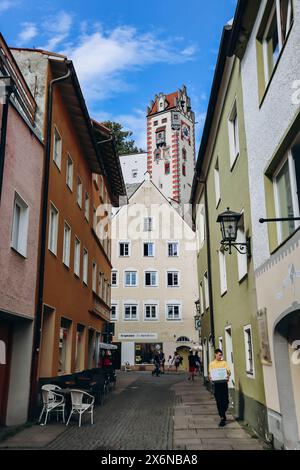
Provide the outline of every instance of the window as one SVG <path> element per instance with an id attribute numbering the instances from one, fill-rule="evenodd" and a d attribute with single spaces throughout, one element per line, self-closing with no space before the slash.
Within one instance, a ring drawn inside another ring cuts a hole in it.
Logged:
<path id="1" fill-rule="evenodd" d="M 197 232 L 197 236 L 198 248 L 199 250 L 203 247 L 205 239 L 205 209 L 204 204 L 199 204 L 198 207 L 196 219 Z"/>
<path id="2" fill-rule="evenodd" d="M 166 140 L 166 137 L 164 129 L 163 131 L 156 132 L 156 143 L 158 146 L 161 145 L 165 144 Z"/>
<path id="3" fill-rule="evenodd" d="M 182 165 L 182 172 L 183 176 L 186 176 L 186 166 L 184 162 Z"/>
<path id="4" fill-rule="evenodd" d="M 170 163 L 165 163 L 165 173 L 166 175 L 170 174 Z"/>
<path id="5" fill-rule="evenodd" d="M 116 321 L 117 319 L 117 304 L 112 304 L 111 307 L 111 312 L 110 317 L 111 321 Z"/>
<path id="6" fill-rule="evenodd" d="M 244 340 L 245 346 L 246 366 L 246 371 L 248 375 L 254 376 L 254 365 L 253 352 L 252 335 L 251 326 L 249 325 L 245 327 L 244 328 Z"/>
<path id="7" fill-rule="evenodd" d="M 266 13 L 268 16 L 263 19 L 263 24 L 260 35 L 261 37 L 264 68 L 265 84 L 267 86 L 277 62 L 281 51 L 287 39 L 287 37 L 293 22 L 293 7 L 292 0 L 273 0 L 268 3 Z"/>
<path id="8" fill-rule="evenodd" d="M 175 271 L 171 271 L 167 272 L 167 287 L 179 287 L 179 272 Z"/>
<path id="9" fill-rule="evenodd" d="M 137 169 L 133 169 L 132 172 L 132 178 L 136 179 L 138 175 L 138 170 Z"/>
<path id="10" fill-rule="evenodd" d="M 77 203 L 81 209 L 82 206 L 82 183 L 80 177 L 78 177 L 77 180 Z"/>
<path id="11" fill-rule="evenodd" d="M 154 121 L 153 125 L 156 126 L 158 125 L 158 121 L 156 121 L 158 120 Z"/>
<path id="12" fill-rule="evenodd" d="M 182 157 L 183 161 L 186 161 L 187 159 L 187 153 L 185 148 L 183 148 L 182 151 Z"/>
<path id="13" fill-rule="evenodd" d="M 199 292 L 200 308 L 200 313 L 203 314 L 204 314 L 204 307 L 203 290 L 203 284 L 201 281 L 199 288 Z"/>
<path id="14" fill-rule="evenodd" d="M 83 254 L 83 281 L 87 286 L 88 282 L 88 252 L 84 247 Z"/>
<path id="15" fill-rule="evenodd" d="M 219 204 L 221 199 L 220 186 L 220 178 L 219 165 L 219 161 L 217 160 L 214 170 L 215 189 L 216 202 L 216 206 L 217 208 Z"/>
<path id="16" fill-rule="evenodd" d="M 209 301 L 209 295 L 208 278 L 208 274 L 207 271 L 204 275 L 204 286 L 205 304 L 205 308 L 208 309 L 210 304 Z"/>
<path id="17" fill-rule="evenodd" d="M 112 281 L 111 283 L 113 287 L 117 287 L 118 285 L 118 271 L 112 271 L 111 277 Z"/>
<path id="18" fill-rule="evenodd" d="M 75 238 L 74 257 L 74 272 L 76 276 L 80 277 L 80 263 L 81 249 L 80 245 L 81 245 L 79 240 L 76 236 Z"/>
<path id="19" fill-rule="evenodd" d="M 162 124 L 167 123 L 167 118 L 163 118 L 162 120 Z"/>
<path id="20" fill-rule="evenodd" d="M 148 287 L 156 287 L 158 286 L 157 279 L 157 272 L 155 271 L 147 271 L 149 272 L 145 272 L 145 286 Z"/>
<path id="21" fill-rule="evenodd" d="M 97 211 L 94 205 L 93 208 L 93 229 L 96 234 L 97 232 Z"/>
<path id="22" fill-rule="evenodd" d="M 236 100 L 231 111 L 228 121 L 229 140 L 230 148 L 230 167 L 232 168 L 239 154 L 240 149 L 239 144 L 239 137 L 238 122 L 237 109 L 237 105 Z"/>
<path id="23" fill-rule="evenodd" d="M 221 296 L 225 294 L 227 291 L 227 283 L 226 264 L 226 257 L 224 251 L 220 249 L 219 252 L 219 260 L 220 280 L 220 290 Z"/>
<path id="24" fill-rule="evenodd" d="M 243 278 L 244 279 L 248 272 L 248 263 L 247 254 L 246 252 L 242 254 L 238 252 L 237 251 L 238 272 L 239 280 L 240 282 Z M 239 243 L 246 243 L 246 236 L 244 224 L 244 217 L 243 215 L 239 223 L 237 234 L 237 238 L 236 242 Z"/>
<path id="25" fill-rule="evenodd" d="M 54 131 L 54 135 L 53 152 L 53 159 L 55 163 L 59 169 L 61 168 L 61 164 L 62 146 L 62 142 L 61 138 L 57 129 L 55 127 Z"/>
<path id="26" fill-rule="evenodd" d="M 155 304 L 147 304 L 145 305 L 144 318 L 146 320 L 156 320 L 158 319 L 157 312 L 157 305 Z"/>
<path id="27" fill-rule="evenodd" d="M 84 339 L 84 331 L 85 329 L 83 325 L 78 324 L 77 327 L 76 336 L 76 340 L 75 361 L 75 369 L 76 371 L 83 370 L 84 368 L 84 354 L 85 350 Z"/>
<path id="28" fill-rule="evenodd" d="M 104 280 L 104 276 L 102 272 L 99 272 L 98 283 L 99 281 L 98 288 L 98 294 L 101 299 L 103 299 Z"/>
<path id="29" fill-rule="evenodd" d="M 125 287 L 136 287 L 137 285 L 137 272 L 135 271 L 125 271 Z"/>
<path id="30" fill-rule="evenodd" d="M 167 320 L 178 320 L 182 319 L 180 317 L 181 314 L 180 310 L 180 305 L 167 304 Z"/>
<path id="31" fill-rule="evenodd" d="M 273 179 L 275 200 L 276 218 L 290 218 L 299 217 L 300 213 L 299 209 L 300 203 L 300 135 L 291 149 L 289 149 L 283 161 L 276 171 Z M 299 222 L 291 221 L 277 222 L 277 231 L 279 244 L 291 235 L 299 225 Z"/>
<path id="32" fill-rule="evenodd" d="M 61 318 L 60 326 L 59 339 L 59 356 L 58 369 L 58 373 L 62 374 L 63 373 L 68 373 L 70 370 L 71 348 L 71 328 L 72 322 L 66 319 Z"/>
<path id="33" fill-rule="evenodd" d="M 169 242 L 168 245 L 168 256 L 171 257 L 178 257 L 179 255 L 178 242 Z"/>
<path id="34" fill-rule="evenodd" d="M 96 262 L 93 261 L 92 268 L 92 288 L 93 292 L 97 293 L 97 266 Z"/>
<path id="35" fill-rule="evenodd" d="M 144 219 L 144 232 L 148 232 L 153 230 L 153 218 L 151 217 L 147 217 L 145 218 Z"/>
<path id="36" fill-rule="evenodd" d="M 65 222 L 64 227 L 64 233 L 63 252 L 63 262 L 68 268 L 70 265 L 70 254 L 71 234 L 71 229 L 69 225 Z"/>
<path id="37" fill-rule="evenodd" d="M 136 320 L 138 319 L 137 312 L 137 305 L 125 305 L 124 308 L 124 320 Z"/>
<path id="38" fill-rule="evenodd" d="M 119 245 L 119 256 L 122 257 L 128 257 L 129 255 L 129 242 L 120 242 Z"/>
<path id="39" fill-rule="evenodd" d="M 53 204 L 51 204 L 50 209 L 49 233 L 49 236 L 48 247 L 51 252 L 56 255 L 57 249 L 57 245 L 58 225 L 58 211 Z"/>
<path id="40" fill-rule="evenodd" d="M 14 206 L 13 217 L 12 231 L 11 242 L 11 246 L 19 253 L 26 258 L 27 252 L 28 230 L 29 214 L 29 210 L 28 206 L 22 198 L 15 192 Z"/>
<path id="41" fill-rule="evenodd" d="M 143 256 L 146 257 L 154 257 L 154 243 L 147 242 L 143 244 Z"/>
<path id="42" fill-rule="evenodd" d="M 85 196 L 85 217 L 88 222 L 89 220 L 89 208 L 90 206 L 89 195 L 86 191 Z"/>
<path id="43" fill-rule="evenodd" d="M 73 189 L 73 162 L 69 154 L 68 153 L 67 160 L 67 164 L 66 179 L 66 183 L 70 190 L 72 191 Z"/>

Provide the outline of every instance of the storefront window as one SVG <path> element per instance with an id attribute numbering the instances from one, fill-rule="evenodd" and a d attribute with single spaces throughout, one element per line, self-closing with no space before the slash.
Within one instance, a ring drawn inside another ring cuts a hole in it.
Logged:
<path id="1" fill-rule="evenodd" d="M 79 324 L 77 325 L 76 340 L 76 348 L 75 367 L 75 371 L 84 369 L 84 326 L 83 326 Z"/>
<path id="2" fill-rule="evenodd" d="M 153 363 L 154 356 L 156 351 L 161 351 L 162 349 L 162 343 L 136 343 L 135 346 L 135 363 L 138 364 L 149 364 Z"/>
<path id="3" fill-rule="evenodd" d="M 67 373 L 69 370 L 70 345 L 71 343 L 71 321 L 62 318 L 61 321 L 59 341 L 59 360 L 58 373 Z"/>

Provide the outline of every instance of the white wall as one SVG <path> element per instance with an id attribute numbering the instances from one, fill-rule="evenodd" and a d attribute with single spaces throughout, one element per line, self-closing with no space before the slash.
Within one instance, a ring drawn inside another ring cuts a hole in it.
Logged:
<path id="1" fill-rule="evenodd" d="M 142 183 L 145 178 L 145 174 L 147 171 L 147 153 L 139 153 L 141 154 L 121 155 L 120 158 L 120 162 L 125 183 L 126 184 Z M 134 169 L 138 169 L 138 173 L 137 177 L 133 178 L 132 173 Z"/>

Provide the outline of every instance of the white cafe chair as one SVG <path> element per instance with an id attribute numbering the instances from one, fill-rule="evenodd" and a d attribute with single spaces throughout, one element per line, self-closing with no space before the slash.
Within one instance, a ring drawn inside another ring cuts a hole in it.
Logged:
<path id="1" fill-rule="evenodd" d="M 45 419 L 42 425 L 46 425 L 49 413 L 53 411 L 57 411 L 57 420 L 59 411 L 62 413 L 63 421 L 65 424 L 65 400 L 64 396 L 58 393 L 62 389 L 58 386 L 50 384 L 45 384 L 47 385 L 42 386 L 41 392 L 42 392 L 43 407 L 39 419 L 39 424 L 45 411 Z"/>
<path id="2" fill-rule="evenodd" d="M 72 406 L 72 409 L 67 422 L 66 425 L 68 425 L 71 417 L 73 413 L 77 412 L 79 415 L 79 428 L 81 425 L 82 414 L 86 412 L 90 413 L 91 417 L 91 424 L 93 424 L 93 414 L 95 397 L 84 391 L 75 389 L 70 390 Z"/>

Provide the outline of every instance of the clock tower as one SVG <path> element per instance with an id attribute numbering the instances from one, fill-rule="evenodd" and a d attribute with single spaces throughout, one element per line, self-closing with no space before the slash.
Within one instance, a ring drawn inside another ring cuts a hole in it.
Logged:
<path id="1" fill-rule="evenodd" d="M 177 91 L 170 94 L 159 93 L 150 104 L 147 110 L 147 169 L 153 182 L 165 196 L 181 206 L 189 202 L 190 197 L 195 165 L 195 117 L 191 107 L 191 103 L 184 85 L 182 88 Z"/>

